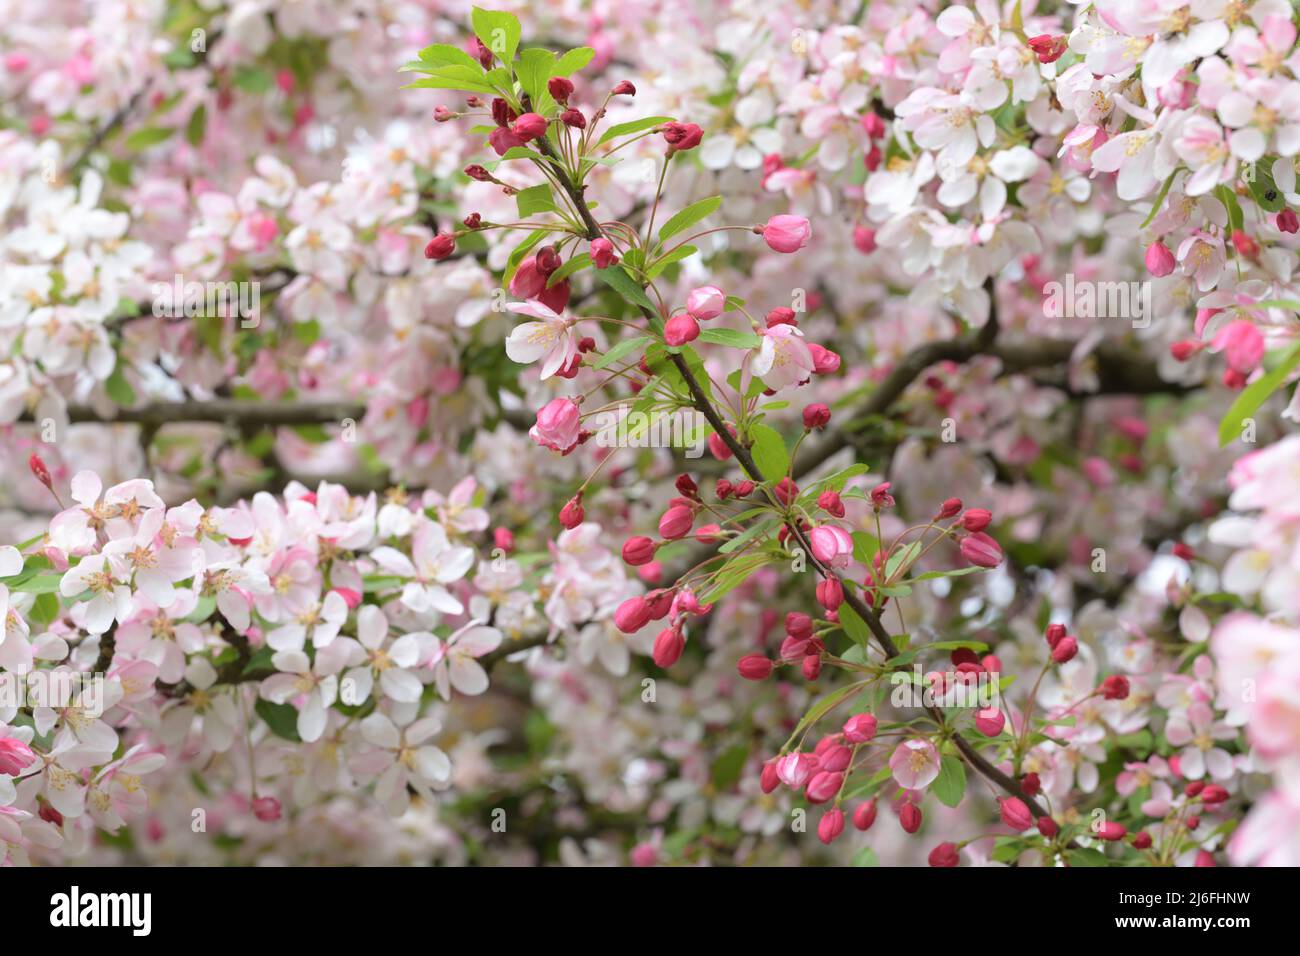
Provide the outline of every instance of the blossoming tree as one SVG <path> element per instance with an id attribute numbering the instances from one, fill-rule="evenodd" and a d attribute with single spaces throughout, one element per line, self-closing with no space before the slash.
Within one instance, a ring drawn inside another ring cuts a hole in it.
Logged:
<path id="1" fill-rule="evenodd" d="M 1295 526 L 1296 255 L 1300 88 L 1294 9 L 1285 0 L 774 4 L 565 2 L 490 9 L 438 3 L 72 1 L 14 7 L 0 36 L 0 428 L 0 468 L 0 862 L 457 862 L 1132 865 L 1300 864 L 1300 561 Z"/>

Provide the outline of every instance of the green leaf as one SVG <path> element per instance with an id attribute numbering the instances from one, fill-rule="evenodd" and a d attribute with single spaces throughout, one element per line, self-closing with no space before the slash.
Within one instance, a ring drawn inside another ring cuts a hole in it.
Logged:
<path id="1" fill-rule="evenodd" d="M 550 185 L 544 183 L 519 191 L 515 196 L 520 219 L 526 219 L 535 214 L 555 211 L 556 207 L 552 195 Z"/>
<path id="2" fill-rule="evenodd" d="M 528 254 L 530 250 L 550 234 L 549 230 L 537 229 L 528 235 L 510 254 L 502 280 L 503 288 L 508 286 L 519 265 Z"/>
<path id="3" fill-rule="evenodd" d="M 609 349 L 592 367 L 598 370 L 605 368 L 648 345 L 653 339 L 649 336 L 641 336 L 635 338 L 622 340 Z"/>
<path id="4" fill-rule="evenodd" d="M 1269 397 L 1282 386 L 1288 377 L 1300 363 L 1300 343 L 1290 347 L 1274 367 L 1244 389 L 1238 396 L 1220 423 L 1219 432 L 1220 447 L 1225 447 L 1235 439 L 1240 437 L 1245 420 L 1252 417 Z"/>
<path id="5" fill-rule="evenodd" d="M 38 574 L 19 583 L 9 583 L 8 587 L 11 591 L 36 594 L 51 594 L 59 591 L 60 582 L 63 575 L 59 573 L 52 573 L 48 574 Z"/>
<path id="6" fill-rule="evenodd" d="M 939 775 L 931 786 L 936 798 L 949 807 L 957 807 L 963 799 L 966 787 L 966 774 L 962 761 L 956 757 L 944 756 L 941 760 Z"/>
<path id="7" fill-rule="evenodd" d="M 206 123 L 207 117 L 205 104 L 200 104 L 191 114 L 186 126 L 185 137 L 189 144 L 196 147 L 202 142 L 206 129 Z"/>
<path id="8" fill-rule="evenodd" d="M 654 261 L 654 263 L 646 272 L 647 277 L 652 280 L 658 277 L 669 266 L 679 261 L 687 258 L 698 252 L 698 248 L 690 244 L 677 247 Z"/>
<path id="9" fill-rule="evenodd" d="M 1285 198 L 1275 182 L 1271 172 L 1273 158 L 1266 156 L 1255 162 L 1253 168 L 1254 176 L 1248 180 L 1248 185 L 1257 205 L 1266 212 L 1280 212 L 1286 205 Z"/>
<path id="10" fill-rule="evenodd" d="M 564 262 L 549 278 L 547 284 L 548 288 L 553 287 L 573 274 L 586 268 L 591 264 L 591 258 L 589 254 L 584 252 L 574 256 Z"/>
<path id="11" fill-rule="evenodd" d="M 908 580 L 912 582 L 942 578 L 962 576 L 987 570 L 978 566 L 965 567 L 925 572 Z"/>
<path id="12" fill-rule="evenodd" d="M 59 616 L 60 610 L 60 603 L 56 594 L 52 592 L 43 592 L 38 595 L 26 616 L 29 622 L 40 628 L 45 628 Z"/>
<path id="13" fill-rule="evenodd" d="M 475 6 L 470 14 L 474 31 L 479 40 L 504 63 L 509 64 L 513 62 L 521 37 L 521 27 L 518 18 L 512 14 L 504 11 L 486 10 Z"/>
<path id="14" fill-rule="evenodd" d="M 302 741 L 296 729 L 298 713 L 295 708 L 288 704 L 277 704 L 264 699 L 257 699 L 254 710 L 264 721 L 274 734 L 284 739 L 296 742 Z"/>
<path id="15" fill-rule="evenodd" d="M 719 553 L 731 553 L 744 547 L 751 541 L 765 532 L 769 531 L 778 525 L 778 521 L 773 520 L 764 522 L 755 522 L 734 538 L 729 539 L 718 548 Z"/>
<path id="16" fill-rule="evenodd" d="M 125 141 L 126 147 L 133 151 L 139 151 L 164 142 L 173 135 L 175 129 L 160 127 L 143 127 L 130 134 Z"/>
<path id="17" fill-rule="evenodd" d="M 534 103 L 535 108 L 539 108 L 542 95 L 547 92 L 547 82 L 555 68 L 556 56 L 548 50 L 537 48 L 530 48 L 521 51 L 516 71 L 523 90 Z"/>
<path id="18" fill-rule="evenodd" d="M 719 209 L 722 203 L 722 196 L 714 196 L 691 204 L 671 217 L 664 223 L 659 232 L 659 238 L 661 242 L 673 235 L 682 231 L 710 215 Z"/>
<path id="19" fill-rule="evenodd" d="M 422 88 L 449 89 L 453 90 L 484 93 L 496 95 L 499 90 L 490 84 L 485 74 L 477 67 L 472 69 L 464 66 L 450 66 L 440 68 L 427 77 L 406 85 L 401 89 Z"/>
<path id="20" fill-rule="evenodd" d="M 856 852 L 852 858 L 852 867 L 879 867 L 879 861 L 876 853 L 871 846 L 863 846 Z"/>
<path id="21" fill-rule="evenodd" d="M 918 540 L 912 542 L 902 549 L 894 553 L 886 562 L 885 575 L 886 580 L 893 578 L 897 572 L 906 570 L 916 560 L 922 549 L 922 542 Z"/>
<path id="22" fill-rule="evenodd" d="M 579 47 L 570 50 L 558 58 L 551 72 L 551 76 L 566 77 L 586 67 L 596 55 L 594 49 L 589 47 Z"/>
<path id="23" fill-rule="evenodd" d="M 762 423 L 751 426 L 750 433 L 753 443 L 751 450 L 755 463 L 768 481 L 775 483 L 788 474 L 790 467 L 790 458 L 783 439 L 778 431 Z"/>
<path id="24" fill-rule="evenodd" d="M 596 274 L 604 282 L 630 302 L 653 313 L 657 311 L 655 306 L 647 296 L 641 286 L 619 265 L 612 265 L 604 270 L 597 270 Z"/>
<path id="25" fill-rule="evenodd" d="M 870 641 L 870 631 L 864 620 L 849 604 L 845 603 L 838 608 L 840 623 L 844 630 L 854 642 L 865 649 L 869 647 Z"/>
<path id="26" fill-rule="evenodd" d="M 673 121 L 671 117 L 661 116 L 654 116 L 615 125 L 606 130 L 597 145 L 603 144 L 613 139 L 623 136 L 638 133 L 664 123 Z"/>
<path id="27" fill-rule="evenodd" d="M 749 755 L 749 746 L 745 744 L 738 744 L 726 750 L 714 760 L 709 774 L 714 787 L 719 790 L 729 790 L 739 782 Z"/>
<path id="28" fill-rule="evenodd" d="M 463 49 L 450 44 L 434 44 L 423 49 L 419 53 L 420 62 L 436 69 L 448 66 L 462 66 L 483 73 L 482 68 L 478 61 Z"/>
<path id="29" fill-rule="evenodd" d="M 742 349 L 751 349 L 759 347 L 762 341 L 758 334 L 725 328 L 706 328 L 699 334 L 699 341 Z"/>
<path id="30" fill-rule="evenodd" d="M 853 556 L 854 560 L 868 567 L 875 555 L 879 550 L 880 542 L 875 536 L 863 531 L 858 531 L 851 534 L 854 544 Z"/>
<path id="31" fill-rule="evenodd" d="M 105 390 L 108 397 L 118 405 L 125 407 L 133 405 L 136 400 L 136 395 L 131 385 L 125 376 L 123 366 L 120 362 L 114 368 L 109 377 L 105 382 Z"/>

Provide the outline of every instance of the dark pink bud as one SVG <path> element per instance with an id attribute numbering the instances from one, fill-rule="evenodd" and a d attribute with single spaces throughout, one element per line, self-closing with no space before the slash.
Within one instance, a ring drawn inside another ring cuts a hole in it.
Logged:
<path id="1" fill-rule="evenodd" d="M 684 505 L 674 505 L 668 509 L 661 518 L 659 524 L 659 531 L 662 537 L 669 540 L 675 540 L 684 536 L 689 532 L 693 524 L 694 516 L 692 509 Z"/>
<path id="2" fill-rule="evenodd" d="M 829 845 L 842 834 L 845 826 L 844 812 L 838 808 L 834 808 L 824 813 L 818 825 L 818 837 L 824 844 Z"/>
<path id="3" fill-rule="evenodd" d="M 991 512 L 985 509 L 974 508 L 966 511 L 962 518 L 961 523 L 966 530 L 972 532 L 981 532 L 991 523 L 992 517 Z"/>
<path id="4" fill-rule="evenodd" d="M 929 854 L 928 859 L 930 867 L 943 868 L 957 867 L 959 861 L 959 852 L 955 844 L 948 842 L 937 845 Z"/>
<path id="5" fill-rule="evenodd" d="M 861 713 L 850 717 L 843 726 L 844 739 L 852 743 L 866 743 L 873 739 L 877 731 L 878 722 L 874 715 L 867 713 Z"/>
<path id="6" fill-rule="evenodd" d="M 638 567 L 650 563 L 654 558 L 656 547 L 655 542 L 647 536 L 635 536 L 625 541 L 622 550 L 622 556 L 624 561 L 631 566 Z"/>
<path id="7" fill-rule="evenodd" d="M 771 675 L 775 665 L 773 661 L 760 654 L 751 654 L 743 657 L 737 662 L 737 670 L 741 677 L 748 680 L 757 681 L 764 680 Z"/>
<path id="8" fill-rule="evenodd" d="M 564 77 L 551 77 L 548 81 L 548 90 L 553 99 L 558 103 L 562 105 L 567 105 L 569 98 L 573 93 L 575 88 L 573 83 L 568 79 Z"/>
<path id="9" fill-rule="evenodd" d="M 831 419 L 831 411 L 824 403 L 814 403 L 804 407 L 802 415 L 805 428 L 810 430 L 824 428 Z"/>
<path id="10" fill-rule="evenodd" d="M 571 530 L 583 522 L 585 518 L 585 512 L 581 503 L 581 495 L 572 498 L 564 505 L 559 514 L 559 520 L 562 526 Z"/>
<path id="11" fill-rule="evenodd" d="M 451 256 L 455 249 L 456 240 L 454 235 L 444 234 L 433 237 L 424 249 L 425 258 L 432 260 L 443 260 Z"/>
<path id="12" fill-rule="evenodd" d="M 877 811 L 876 800 L 872 799 L 858 805 L 853 812 L 853 825 L 861 831 L 868 831 L 876 819 Z"/>
<path id="13" fill-rule="evenodd" d="M 1035 825 L 1035 819 L 1024 802 L 1017 797 L 1006 797 L 999 800 L 999 811 L 1002 822 L 1015 831 L 1019 832 L 1029 829 Z"/>
<path id="14" fill-rule="evenodd" d="M 666 628 L 657 635 L 653 647 L 653 659 L 656 665 L 662 668 L 669 668 L 679 660 L 686 644 L 684 634 L 676 628 Z"/>
<path id="15" fill-rule="evenodd" d="M 899 821 L 904 831 L 910 834 L 915 834 L 919 829 L 923 821 L 923 816 L 921 811 L 915 804 L 907 803 L 900 809 L 899 816 Z"/>
<path id="16" fill-rule="evenodd" d="M 664 325 L 664 340 L 670 346 L 676 347 L 684 345 L 698 338 L 700 331 L 699 322 L 688 313 L 684 312 L 671 317 Z"/>
<path id="17" fill-rule="evenodd" d="M 1078 645 L 1077 640 L 1073 636 L 1067 635 L 1059 641 L 1051 651 L 1051 657 L 1054 662 L 1058 664 L 1063 664 L 1073 659 L 1076 655 L 1078 651 Z"/>

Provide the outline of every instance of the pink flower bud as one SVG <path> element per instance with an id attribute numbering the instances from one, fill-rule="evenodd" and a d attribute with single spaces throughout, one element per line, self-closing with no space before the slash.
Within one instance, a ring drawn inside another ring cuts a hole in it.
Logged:
<path id="1" fill-rule="evenodd" d="M 548 125 L 548 120 L 537 113 L 527 113 L 522 115 L 513 123 L 511 130 L 522 140 L 526 142 L 545 135 Z"/>
<path id="2" fill-rule="evenodd" d="M 668 122 L 662 127 L 662 134 L 669 147 L 668 151 L 670 155 L 674 152 L 690 150 L 698 146 L 702 140 L 703 134 L 702 128 L 696 124 L 692 123 Z"/>
<path id="3" fill-rule="evenodd" d="M 805 217 L 790 215 L 777 215 L 769 219 L 767 223 L 757 229 L 771 249 L 779 253 L 793 253 L 804 247 L 811 237 L 811 225 Z"/>
<path id="4" fill-rule="evenodd" d="M 866 743 L 873 739 L 876 735 L 878 723 L 877 718 L 869 713 L 860 713 L 850 717 L 843 726 L 843 732 L 845 740 L 851 743 Z"/>
<path id="5" fill-rule="evenodd" d="M 843 773 L 822 770 L 812 776 L 806 788 L 805 797 L 810 803 L 817 804 L 825 803 L 834 798 L 843 785 L 844 777 Z"/>
<path id="6" fill-rule="evenodd" d="M 611 95 L 636 95 L 636 88 L 630 81 L 624 80 L 618 83 L 611 91 Z"/>
<path id="7" fill-rule="evenodd" d="M 829 845 L 842 834 L 845 826 L 844 812 L 838 808 L 834 808 L 825 812 L 818 823 L 818 837 L 824 844 Z"/>
<path id="8" fill-rule="evenodd" d="M 34 763 L 36 759 L 36 755 L 27 744 L 13 737 L 0 737 L 0 774 L 15 776 Z"/>
<path id="9" fill-rule="evenodd" d="M 715 286 L 702 286 L 694 289 L 687 295 L 687 312 L 699 321 L 705 321 L 715 318 L 724 311 L 726 298 L 725 294 Z"/>
<path id="10" fill-rule="evenodd" d="M 602 237 L 592 241 L 590 245 L 590 254 L 595 268 L 604 269 L 617 262 L 618 258 L 615 254 L 614 245 L 607 239 Z"/>
<path id="11" fill-rule="evenodd" d="M 778 773 L 778 768 L 779 758 L 774 758 L 764 762 L 760 775 L 760 788 L 764 794 L 769 794 L 775 791 L 780 784 L 780 779 Z"/>
<path id="12" fill-rule="evenodd" d="M 1058 664 L 1063 664 L 1073 659 L 1076 655 L 1078 651 L 1078 645 L 1077 640 L 1073 636 L 1067 635 L 1061 639 L 1051 651 L 1051 657 L 1054 662 Z"/>
<path id="13" fill-rule="evenodd" d="M 1052 63 L 1059 59 L 1067 49 L 1068 39 L 1065 35 L 1054 36 L 1047 34 L 1042 34 L 1028 39 L 1028 45 L 1041 63 Z"/>
<path id="14" fill-rule="evenodd" d="M 563 111 L 560 115 L 560 120 L 568 127 L 581 130 L 586 128 L 587 124 L 587 119 L 581 111 L 575 108 L 570 108 Z"/>
<path id="15" fill-rule="evenodd" d="M 797 327 L 798 323 L 795 311 L 788 307 L 777 307 L 768 312 L 765 319 L 766 326 L 770 329 L 778 325 L 789 325 Z"/>
<path id="16" fill-rule="evenodd" d="M 985 509 L 974 508 L 966 511 L 961 520 L 962 527 L 971 532 L 981 532 L 991 523 L 992 517 L 991 512 Z"/>
<path id="17" fill-rule="evenodd" d="M 863 115 L 861 119 L 861 125 L 864 132 L 869 138 L 873 140 L 882 138 L 886 132 L 886 127 L 884 121 L 880 116 L 873 112 L 870 112 Z"/>
<path id="18" fill-rule="evenodd" d="M 581 504 L 581 495 L 572 498 L 564 505 L 559 514 L 559 522 L 565 528 L 571 530 L 581 524 L 585 518 L 585 512 Z"/>
<path id="19" fill-rule="evenodd" d="M 831 421 L 831 411 L 824 403 L 812 403 L 804 408 L 802 415 L 805 428 L 810 430 L 823 428 Z"/>
<path id="20" fill-rule="evenodd" d="M 562 453 L 570 452 L 579 442 L 581 418 L 580 408 L 571 398 L 555 398 L 538 410 L 535 424 L 529 431 L 530 437 L 538 444 Z"/>
<path id="21" fill-rule="evenodd" d="M 694 513 L 691 508 L 684 505 L 674 505 L 667 509 L 661 518 L 658 527 L 661 536 L 668 540 L 676 540 L 686 535 L 691 529 L 694 519 Z"/>
<path id="22" fill-rule="evenodd" d="M 1247 258 L 1253 259 L 1258 257 L 1260 250 L 1258 243 L 1250 236 L 1241 230 L 1235 230 L 1231 236 L 1231 241 L 1238 254 Z"/>
<path id="23" fill-rule="evenodd" d="M 822 662 L 820 653 L 808 653 L 802 660 L 800 668 L 806 681 L 815 681 L 818 677 L 822 668 Z"/>
<path id="24" fill-rule="evenodd" d="M 777 501 L 784 506 L 788 506 L 797 499 L 799 492 L 798 487 L 792 479 L 788 476 L 783 478 L 773 487 L 773 494 Z"/>
<path id="25" fill-rule="evenodd" d="M 870 829 L 876 818 L 877 812 L 877 805 L 874 798 L 858 805 L 853 812 L 853 824 L 859 830 L 864 832 Z"/>
<path id="26" fill-rule="evenodd" d="M 981 532 L 977 532 L 966 536 L 962 539 L 959 547 L 962 555 L 971 564 L 987 568 L 997 567 L 1003 560 L 1003 553 L 997 542 L 989 536 Z"/>
<path id="27" fill-rule="evenodd" d="M 512 148 L 524 145 L 524 140 L 509 127 L 498 127 L 489 134 L 489 144 L 498 156 L 503 156 Z"/>
<path id="28" fill-rule="evenodd" d="M 1097 836 L 1104 840 L 1113 842 L 1123 839 L 1127 833 L 1126 827 L 1116 822 L 1105 822 L 1097 831 Z"/>
<path id="29" fill-rule="evenodd" d="M 840 368 L 841 359 L 838 354 L 816 343 L 808 343 L 808 349 L 814 361 L 814 372 L 819 375 L 833 374 Z"/>
<path id="30" fill-rule="evenodd" d="M 1004 824 L 1019 833 L 1035 826 L 1035 819 L 1024 802 L 1017 797 L 1006 797 L 999 800 L 999 808 L 1000 817 Z"/>
<path id="31" fill-rule="evenodd" d="M 771 675 L 775 665 L 773 661 L 761 654 L 751 654 L 743 657 L 737 662 L 737 670 L 741 677 L 748 680 L 757 681 L 764 680 Z"/>
<path id="32" fill-rule="evenodd" d="M 1300 218 L 1291 208 L 1285 208 L 1277 214 L 1275 224 L 1277 229 L 1281 232 L 1290 234 L 1294 234 L 1300 231 Z"/>
<path id="33" fill-rule="evenodd" d="M 1053 839 L 1059 832 L 1059 825 L 1050 817 L 1045 815 L 1039 817 L 1036 822 L 1036 825 L 1039 833 L 1046 838 Z"/>
<path id="34" fill-rule="evenodd" d="M 426 259 L 435 260 L 444 260 L 451 256 L 455 249 L 455 236 L 448 234 L 443 234 L 433 237 L 425 247 L 424 254 Z"/>
<path id="35" fill-rule="evenodd" d="M 1005 724 L 1005 716 L 998 707 L 989 707 L 977 711 L 974 722 L 977 731 L 987 737 L 994 737 L 1000 734 Z"/>
<path id="36" fill-rule="evenodd" d="M 1145 264 L 1150 274 L 1156 277 L 1164 277 L 1170 275 L 1174 270 L 1176 263 L 1173 253 L 1160 240 L 1150 244 L 1145 253 Z"/>
<path id="37" fill-rule="evenodd" d="M 1032 797 L 1036 796 L 1041 790 L 1041 782 L 1037 773 L 1031 772 L 1023 775 L 1020 781 L 1021 789 L 1025 795 Z"/>
<path id="38" fill-rule="evenodd" d="M 1229 797 L 1229 793 L 1223 786 L 1216 784 L 1207 784 L 1201 792 L 1201 800 L 1207 804 L 1215 804 L 1225 802 Z"/>
<path id="39" fill-rule="evenodd" d="M 655 664 L 661 668 L 668 668 L 677 662 L 683 652 L 685 644 L 684 634 L 678 628 L 665 628 L 657 636 L 654 642 L 652 656 Z"/>
<path id="40" fill-rule="evenodd" d="M 560 105 L 566 105 L 575 88 L 573 83 L 566 77 L 551 77 L 548 81 L 548 91 L 553 99 Z"/>
<path id="41" fill-rule="evenodd" d="M 696 319 L 691 314 L 683 312 L 674 316 L 665 323 L 664 330 L 664 340 L 670 346 L 676 347 L 684 345 L 696 339 L 700 333 L 700 328 Z"/>
<path id="42" fill-rule="evenodd" d="M 816 599 L 819 604 L 828 611 L 836 611 L 844 600 L 843 587 L 839 580 L 834 578 L 820 580 L 816 587 Z"/>
<path id="43" fill-rule="evenodd" d="M 1128 679 L 1121 675 L 1110 675 L 1103 681 L 1101 688 L 1103 697 L 1108 700 L 1126 700 L 1130 693 L 1130 684 Z"/>
<path id="44" fill-rule="evenodd" d="M 962 505 L 961 499 L 953 497 L 945 500 L 942 505 L 934 520 L 943 520 L 954 517 L 961 511 Z"/>
<path id="45" fill-rule="evenodd" d="M 832 489 L 828 489 L 819 495 L 817 502 L 819 507 L 834 517 L 839 518 L 843 518 L 846 512 L 845 507 L 839 494 Z"/>
<path id="46" fill-rule="evenodd" d="M 822 770 L 835 773 L 841 773 L 847 770 L 852 760 L 852 751 L 849 747 L 835 742 L 838 738 L 832 735 L 829 739 L 831 743 L 820 755 Z"/>
<path id="47" fill-rule="evenodd" d="M 614 618 L 615 625 L 621 632 L 629 634 L 634 633 L 646 625 L 651 619 L 651 609 L 649 604 L 643 596 L 635 596 L 624 600 L 615 611 Z"/>
<path id="48" fill-rule="evenodd" d="M 910 834 L 915 834 L 919 829 L 923 821 L 922 811 L 914 804 L 906 802 L 899 811 L 899 822 L 904 831 Z"/>
<path id="49" fill-rule="evenodd" d="M 1140 850 L 1147 849 L 1151 846 L 1153 841 L 1151 835 L 1146 831 L 1140 831 L 1134 835 L 1131 842 L 1134 848 Z"/>
<path id="50" fill-rule="evenodd" d="M 495 547 L 504 551 L 508 554 L 515 550 L 515 541 L 513 533 L 509 529 L 502 527 L 498 527 L 493 530 L 493 538 Z"/>
<path id="51" fill-rule="evenodd" d="M 782 757 L 778 765 L 778 774 L 781 782 L 792 789 L 802 789 L 816 772 L 818 765 L 818 760 L 814 755 L 801 752 L 795 752 Z"/>
<path id="52" fill-rule="evenodd" d="M 955 844 L 948 842 L 937 845 L 929 854 L 928 859 L 930 867 L 943 868 L 957 867 L 959 861 L 959 852 Z"/>
<path id="53" fill-rule="evenodd" d="M 624 561 L 631 566 L 637 567 L 647 564 L 654 559 L 656 548 L 655 542 L 647 536 L 634 536 L 625 541 L 622 548 L 622 556 Z"/>
<path id="54" fill-rule="evenodd" d="M 252 801 L 252 809 L 257 819 L 263 822 L 275 822 L 281 818 L 281 803 L 274 797 L 262 797 Z"/>
<path id="55" fill-rule="evenodd" d="M 876 236 L 876 230 L 863 226 L 855 226 L 853 233 L 853 242 L 856 249 L 864 254 L 869 254 L 875 251 L 877 247 Z"/>
<path id="56" fill-rule="evenodd" d="M 853 552 L 854 543 L 849 533 L 837 526 L 827 524 L 813 528 L 808 535 L 810 545 L 813 557 L 822 564 L 831 568 L 844 568 L 848 566 Z"/>

